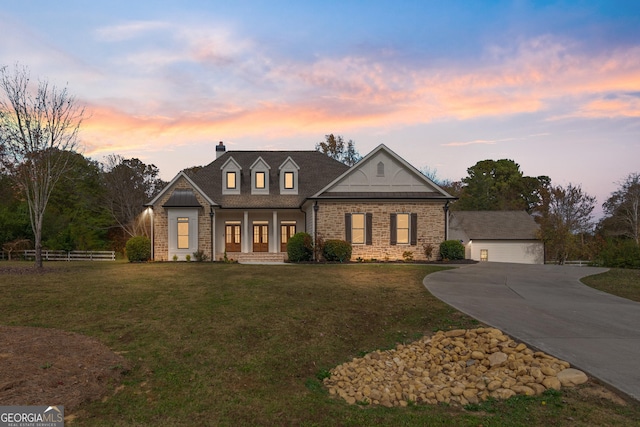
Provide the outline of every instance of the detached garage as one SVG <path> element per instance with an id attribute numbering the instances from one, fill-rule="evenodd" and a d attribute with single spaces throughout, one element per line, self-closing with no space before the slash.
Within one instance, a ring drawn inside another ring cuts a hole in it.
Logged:
<path id="1" fill-rule="evenodd" d="M 524 211 L 459 211 L 450 213 L 449 233 L 450 239 L 460 240 L 465 247 L 465 258 L 479 261 L 502 262 L 533 264 L 544 264 L 544 243 L 537 238 L 539 226 L 531 216 Z"/>

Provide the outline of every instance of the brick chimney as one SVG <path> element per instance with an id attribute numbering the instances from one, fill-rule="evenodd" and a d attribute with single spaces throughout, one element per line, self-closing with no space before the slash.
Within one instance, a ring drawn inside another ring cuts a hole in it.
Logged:
<path id="1" fill-rule="evenodd" d="M 226 148 L 223 142 L 221 140 L 218 145 L 216 147 L 216 160 L 226 152 Z"/>

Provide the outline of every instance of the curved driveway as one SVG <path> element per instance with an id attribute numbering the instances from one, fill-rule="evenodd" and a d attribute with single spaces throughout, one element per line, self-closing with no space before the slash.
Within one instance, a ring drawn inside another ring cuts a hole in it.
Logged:
<path id="1" fill-rule="evenodd" d="M 607 271 L 601 268 L 499 263 L 481 263 L 427 275 L 423 284 L 435 296 L 459 310 L 520 340 L 540 350 L 567 361 L 577 368 L 582 370 L 636 399 L 640 400 L 640 303 L 635 302 L 592 289 L 579 282 L 581 277 Z"/>

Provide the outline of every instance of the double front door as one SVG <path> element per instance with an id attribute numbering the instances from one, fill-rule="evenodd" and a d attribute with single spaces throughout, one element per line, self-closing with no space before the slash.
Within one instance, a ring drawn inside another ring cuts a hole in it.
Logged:
<path id="1" fill-rule="evenodd" d="M 253 252 L 269 252 L 269 243 L 268 239 L 269 233 L 269 229 L 267 224 L 253 224 Z"/>
<path id="2" fill-rule="evenodd" d="M 225 252 L 242 252 L 241 237 L 241 224 L 227 224 L 225 227 Z M 253 252 L 268 252 L 269 248 L 269 229 L 268 224 L 253 224 Z"/>

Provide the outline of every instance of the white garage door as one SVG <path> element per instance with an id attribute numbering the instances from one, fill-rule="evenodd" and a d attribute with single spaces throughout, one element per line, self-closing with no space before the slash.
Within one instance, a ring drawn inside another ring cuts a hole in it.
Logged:
<path id="1" fill-rule="evenodd" d="M 476 261 L 503 262 L 531 264 L 544 264 L 544 251 L 542 242 L 535 241 L 503 241 L 481 240 L 473 240 L 467 244 L 467 256 Z"/>

